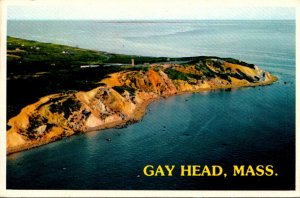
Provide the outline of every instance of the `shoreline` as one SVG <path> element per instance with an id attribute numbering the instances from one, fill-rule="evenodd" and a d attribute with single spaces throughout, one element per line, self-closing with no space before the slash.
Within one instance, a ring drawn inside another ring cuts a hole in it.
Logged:
<path id="1" fill-rule="evenodd" d="M 200 90 L 188 91 L 183 91 L 168 95 L 169 96 L 164 96 L 156 97 L 146 100 L 145 100 L 136 107 L 136 109 L 129 118 L 119 121 L 115 121 L 103 124 L 95 127 L 91 127 L 84 131 L 79 133 L 85 133 L 97 131 L 112 128 L 117 127 L 121 127 L 127 124 L 138 122 L 142 119 L 146 112 L 149 105 L 154 101 L 158 100 L 162 98 L 167 98 L 167 97 L 180 95 L 192 93 L 201 93 L 201 92 L 217 90 L 222 89 L 227 89 L 231 88 L 232 89 L 246 87 L 250 87 L 263 86 L 270 85 L 275 82 L 278 81 L 278 77 L 272 76 L 271 80 L 262 82 L 258 82 L 254 83 L 238 85 L 229 85 L 217 86 L 213 88 L 204 88 Z M 78 134 L 74 132 L 73 134 L 64 136 L 62 137 L 56 137 L 49 139 L 43 138 L 36 140 L 33 141 L 24 145 L 14 147 L 9 149 L 7 147 L 6 152 L 6 156 L 16 153 L 29 150 L 44 145 L 49 144 L 56 141 Z"/>

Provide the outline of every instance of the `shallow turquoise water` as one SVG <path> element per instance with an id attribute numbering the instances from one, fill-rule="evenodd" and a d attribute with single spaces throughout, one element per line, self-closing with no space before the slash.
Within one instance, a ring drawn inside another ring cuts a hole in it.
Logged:
<path id="1" fill-rule="evenodd" d="M 295 81 L 295 21 L 208 21 L 175 23 L 98 23 L 94 21 L 52 22 L 32 22 L 8 21 L 8 35 L 49 42 L 78 45 L 82 47 L 106 51 L 145 55 L 176 56 L 209 55 L 238 58 L 257 64 L 279 77 L 279 81 L 270 86 L 229 90 L 221 90 L 203 93 L 175 96 L 152 103 L 143 119 L 139 122 L 122 129 L 111 129 L 78 135 L 28 151 L 14 154 L 7 157 L 7 188 L 12 189 L 277 189 L 295 189 L 295 183 Z M 173 164 L 177 167 L 182 164 L 221 164 L 230 176 L 233 164 L 273 165 L 278 177 L 230 177 L 226 178 L 206 177 L 180 177 L 177 169 L 174 177 L 145 177 L 141 171 L 146 164 Z M 110 142 L 105 140 L 110 137 Z"/>

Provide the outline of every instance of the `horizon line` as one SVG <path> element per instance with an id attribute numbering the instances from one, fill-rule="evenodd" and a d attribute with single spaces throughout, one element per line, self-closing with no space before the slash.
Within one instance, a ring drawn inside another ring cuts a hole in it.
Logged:
<path id="1" fill-rule="evenodd" d="M 139 22 L 146 21 L 144 22 L 159 21 L 172 21 L 176 22 L 185 21 L 225 21 L 296 21 L 296 19 L 7 19 L 7 21 L 80 21 L 100 21 L 98 22 L 105 21 L 113 21 L 122 22 L 135 21 Z"/>

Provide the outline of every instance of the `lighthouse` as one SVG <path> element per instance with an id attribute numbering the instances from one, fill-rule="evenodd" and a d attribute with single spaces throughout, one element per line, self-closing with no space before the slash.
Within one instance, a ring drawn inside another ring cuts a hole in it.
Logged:
<path id="1" fill-rule="evenodd" d="M 134 59 L 132 57 L 131 62 L 132 66 L 134 66 Z"/>

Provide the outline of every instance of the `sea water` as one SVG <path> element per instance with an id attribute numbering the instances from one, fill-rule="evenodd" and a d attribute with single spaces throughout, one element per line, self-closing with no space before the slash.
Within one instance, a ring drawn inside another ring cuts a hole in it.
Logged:
<path id="1" fill-rule="evenodd" d="M 153 102 L 140 122 L 121 129 L 110 129 L 73 136 L 38 148 L 7 156 L 7 189 L 200 189 L 266 189 L 295 189 L 295 21 L 223 21 L 145 21 L 141 22 L 131 21 L 8 21 L 8 35 L 17 37 L 45 42 L 50 42 L 117 53 L 150 56 L 162 56 L 177 57 L 206 55 L 235 58 L 255 64 L 277 76 L 279 81 L 269 86 L 243 88 L 174 96 Z M 229 177 L 180 177 L 179 170 L 180 165 L 221 165 L 228 173 Z M 266 177 L 231 177 L 232 165 L 267 165 L 272 164 L 278 176 Z M 142 169 L 149 164 L 156 165 L 175 165 L 176 169 L 172 177 L 145 177 Z"/>

